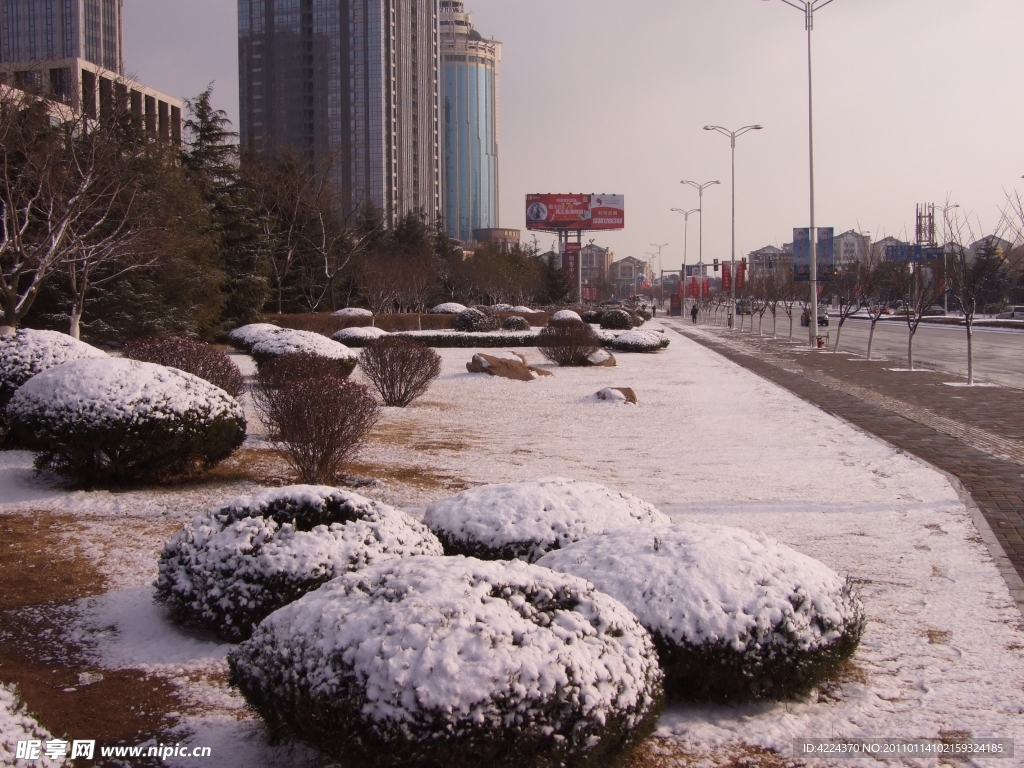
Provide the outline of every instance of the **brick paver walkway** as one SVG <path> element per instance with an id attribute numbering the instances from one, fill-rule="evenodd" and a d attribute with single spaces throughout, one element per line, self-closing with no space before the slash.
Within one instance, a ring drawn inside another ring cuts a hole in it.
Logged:
<path id="1" fill-rule="evenodd" d="M 734 332 L 713 326 L 691 326 L 668 320 L 665 324 L 695 341 L 839 417 L 942 470 L 957 479 L 978 508 L 971 512 L 1019 606 L 1024 613 L 1024 422 L 1023 393 L 1015 389 L 949 387 L 957 378 L 944 373 L 890 371 L 904 363 L 856 359 L 850 353 L 810 352 L 804 346 Z"/>

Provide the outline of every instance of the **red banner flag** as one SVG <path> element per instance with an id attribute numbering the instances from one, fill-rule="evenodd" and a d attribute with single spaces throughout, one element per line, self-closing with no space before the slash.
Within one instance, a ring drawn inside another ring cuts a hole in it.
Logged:
<path id="1" fill-rule="evenodd" d="M 703 297 L 710 297 L 710 277 L 705 277 L 703 280 Z"/>
<path id="2" fill-rule="evenodd" d="M 745 290 L 746 269 L 747 263 L 741 262 L 736 265 L 737 272 L 736 279 L 736 288 L 737 292 L 741 292 Z"/>
<path id="3" fill-rule="evenodd" d="M 689 294 L 691 298 L 699 298 L 699 285 L 697 277 L 692 277 L 690 287 L 690 294 Z"/>
<path id="4" fill-rule="evenodd" d="M 722 293 L 731 293 L 732 287 L 732 273 L 730 264 L 722 263 Z"/>

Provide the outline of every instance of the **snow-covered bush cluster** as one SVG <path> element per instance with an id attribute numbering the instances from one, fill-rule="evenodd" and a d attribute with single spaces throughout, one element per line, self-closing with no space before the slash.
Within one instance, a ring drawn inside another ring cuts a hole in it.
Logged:
<path id="1" fill-rule="evenodd" d="M 17 391 L 6 409 L 12 432 L 19 442 L 37 453 L 36 465 L 84 482 L 127 482 L 155 479 L 209 466 L 227 457 L 245 441 L 246 421 L 240 404 L 224 391 L 189 373 L 149 363 L 103 357 L 67 363 L 35 375 Z"/>
<path id="2" fill-rule="evenodd" d="M 534 562 L 548 552 L 562 548 L 582 539 L 611 529 L 669 523 L 670 519 L 649 504 L 630 494 L 617 492 L 593 483 L 561 479 L 551 479 L 477 487 L 428 506 L 424 522 L 441 540 L 447 554 L 472 556 L 487 560 L 519 559 Z"/>
<path id="3" fill-rule="evenodd" d="M 737 529 L 709 525 L 679 524 L 666 527 L 636 527 L 594 535 L 543 557 L 538 564 L 583 578 L 626 605 L 652 634 L 666 675 L 666 689 L 670 697 L 727 701 L 787 698 L 804 694 L 831 675 L 857 649 L 865 624 L 864 610 L 848 582 L 825 565 L 772 540 Z"/>
<path id="4" fill-rule="evenodd" d="M 464 310 L 457 315 L 455 322 L 455 330 L 462 332 L 477 333 L 497 330 L 500 326 L 499 321 L 492 315 L 490 315 L 479 309 L 473 308 L 469 308 Z"/>
<path id="5" fill-rule="evenodd" d="M 14 395 L 15 391 L 36 374 L 68 362 L 93 358 L 106 358 L 105 353 L 65 334 L 49 331 L 22 329 L 12 336 L 0 338 L 0 420 L 4 407 Z"/>
<path id="6" fill-rule="evenodd" d="M 347 764 L 391 767 L 444 765 L 453 768 L 486 765 L 538 768 L 608 765 L 652 731 L 662 702 L 662 676 L 649 635 L 620 603 L 596 590 L 586 581 L 520 562 L 487 562 L 465 558 L 417 557 L 376 565 L 341 577 L 271 615 L 229 657 L 230 677 L 278 737 L 297 736 Z"/>
<path id="7" fill-rule="evenodd" d="M 491 306 L 490 308 L 492 312 L 499 313 L 504 313 L 511 312 L 515 311 L 512 305 L 502 303 L 498 303 Z"/>
<path id="8" fill-rule="evenodd" d="M 333 312 L 332 315 L 336 317 L 355 318 L 368 318 L 373 317 L 373 312 L 367 309 L 359 308 L 346 308 Z"/>
<path id="9" fill-rule="evenodd" d="M 629 312 L 621 309 L 615 309 L 601 313 L 599 322 L 602 329 L 619 330 L 630 330 L 633 326 L 632 318 Z"/>
<path id="10" fill-rule="evenodd" d="M 122 347 L 122 355 L 126 358 L 176 368 L 199 377 L 222 389 L 237 399 L 245 393 L 245 381 L 240 371 L 223 350 L 208 344 L 189 338 L 166 336 L 136 339 L 128 342 Z"/>
<path id="11" fill-rule="evenodd" d="M 579 324 L 583 322 L 581 317 L 577 312 L 570 310 L 564 309 L 556 312 L 550 317 L 549 326 L 556 326 L 570 324 Z"/>
<path id="12" fill-rule="evenodd" d="M 668 347 L 671 340 L 663 333 L 639 329 L 634 329 L 619 335 L 607 344 L 612 349 L 623 352 L 638 352 L 643 353 L 659 351 Z"/>
<path id="13" fill-rule="evenodd" d="M 446 314 L 457 315 L 466 310 L 466 306 L 455 302 L 448 302 L 436 306 L 430 310 L 430 314 Z"/>
<path id="14" fill-rule="evenodd" d="M 228 335 L 231 342 L 251 354 L 258 364 L 262 364 L 276 357 L 287 354 L 311 354 L 327 359 L 336 361 L 343 374 L 347 376 L 353 371 L 357 360 L 356 353 L 343 344 L 317 333 L 282 328 L 267 324 L 253 324 L 237 328 Z"/>
<path id="15" fill-rule="evenodd" d="M 395 332 L 390 336 L 411 339 L 435 348 L 497 348 L 537 346 L 541 330 L 531 328 L 524 331 L 508 331 L 504 330 L 480 333 L 464 332 L 449 330 Z"/>
<path id="16" fill-rule="evenodd" d="M 502 325 L 502 329 L 506 331 L 529 331 L 531 327 L 529 322 L 525 318 L 518 316 L 513 316 L 506 318 Z"/>
<path id="17" fill-rule="evenodd" d="M 521 305 L 512 307 L 511 312 L 519 313 L 532 314 L 535 312 L 532 308 Z"/>
<path id="18" fill-rule="evenodd" d="M 238 499 L 191 521 L 164 546 L 156 586 L 157 599 L 169 607 L 173 616 L 181 623 L 213 629 L 224 639 L 236 642 L 249 636 L 254 626 L 270 614 L 339 575 L 391 559 L 419 555 L 440 555 L 442 546 L 426 527 L 391 507 L 342 490 L 316 486 L 292 486 Z"/>
<path id="19" fill-rule="evenodd" d="M 376 327 L 354 327 L 340 330 L 332 335 L 332 339 L 349 347 L 364 347 L 379 338 L 389 335 L 388 332 Z"/>

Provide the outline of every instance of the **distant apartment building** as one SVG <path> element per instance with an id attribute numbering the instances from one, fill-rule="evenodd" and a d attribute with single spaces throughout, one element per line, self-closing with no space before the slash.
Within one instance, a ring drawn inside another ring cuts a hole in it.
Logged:
<path id="1" fill-rule="evenodd" d="M 581 258 L 582 278 L 584 286 L 596 286 L 609 280 L 614 259 L 614 254 L 610 248 L 603 248 L 593 244 L 589 244 L 581 249 Z"/>
<path id="2" fill-rule="evenodd" d="M 488 228 L 473 230 L 472 237 L 473 242 L 478 245 L 497 244 L 502 251 L 509 252 L 512 248 L 521 244 L 521 231 L 517 229 L 499 228 Z"/>
<path id="3" fill-rule="evenodd" d="M 443 212 L 447 233 L 452 237 L 464 241 L 472 240 L 474 231 L 499 228 L 499 161 L 498 98 L 501 43 L 492 39 L 485 39 L 473 26 L 471 17 L 461 0 L 440 0 L 440 90 L 443 161 Z"/>
<path id="4" fill-rule="evenodd" d="M 0 5 L 0 84 L 38 93 L 93 118 L 99 118 L 117 105 L 130 108 L 141 124 L 152 133 L 180 143 L 182 132 L 182 101 L 159 92 L 124 76 L 122 0 L 1 0 Z"/>
<path id="5" fill-rule="evenodd" d="M 441 183 L 439 113 L 439 0 L 238 0 L 240 91 L 240 128 L 242 144 L 265 154 L 287 151 L 328 175 L 344 213 L 354 213 L 367 203 L 378 207 L 391 225 L 405 213 L 423 211 L 431 221 L 441 215 Z"/>
<path id="6" fill-rule="evenodd" d="M 854 230 L 850 230 L 834 237 L 835 255 L 836 266 L 839 267 L 861 261 L 867 261 L 871 251 L 871 240 L 869 235 L 862 234 Z"/>
<path id="7" fill-rule="evenodd" d="M 627 257 L 618 261 L 613 262 L 610 267 L 610 280 L 614 287 L 616 294 L 620 297 L 625 297 L 635 294 L 643 286 L 643 282 L 653 283 L 653 274 L 649 263 L 632 257 Z M 642 275 L 646 281 L 639 280 Z"/>
<path id="8" fill-rule="evenodd" d="M 792 266 L 792 252 L 791 243 L 788 253 L 784 248 L 780 248 L 770 245 L 749 253 L 747 258 L 750 269 L 754 270 L 767 269 L 773 269 L 784 264 Z"/>

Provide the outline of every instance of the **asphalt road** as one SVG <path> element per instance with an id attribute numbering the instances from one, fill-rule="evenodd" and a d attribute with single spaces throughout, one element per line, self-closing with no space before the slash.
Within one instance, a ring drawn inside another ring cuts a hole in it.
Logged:
<path id="1" fill-rule="evenodd" d="M 1010 329 L 976 329 L 974 335 L 975 377 L 980 381 L 1024 389 L 1024 332 Z M 963 327 L 933 326 L 922 324 L 915 335 L 914 354 L 916 365 L 966 376 L 966 331 Z M 908 329 L 904 322 L 880 321 L 876 326 L 872 357 L 883 357 L 891 360 L 900 367 L 906 367 Z M 839 349 L 865 355 L 870 324 L 866 320 L 850 319 L 843 326 Z M 834 316 L 829 330 L 834 341 L 837 328 Z"/>

